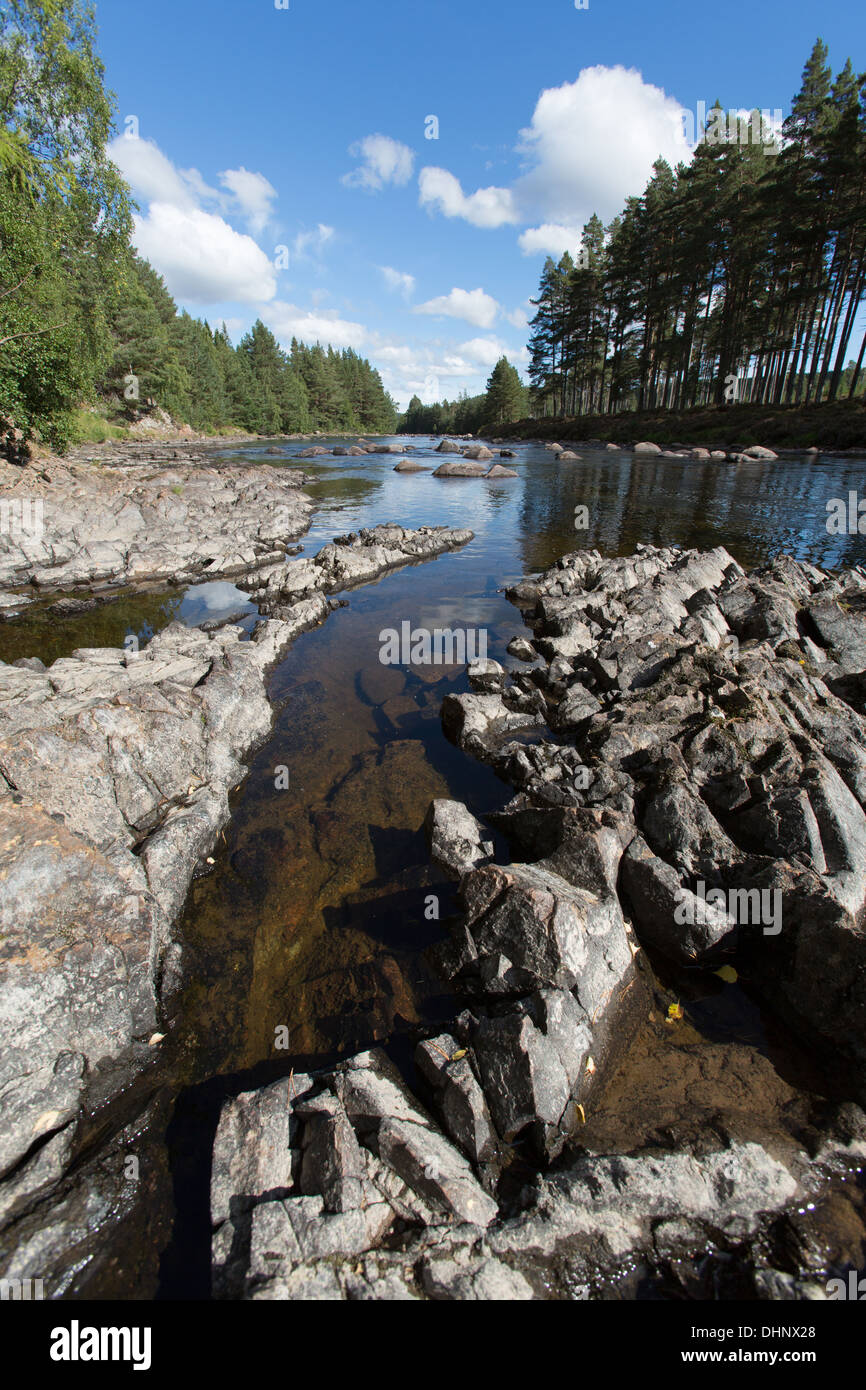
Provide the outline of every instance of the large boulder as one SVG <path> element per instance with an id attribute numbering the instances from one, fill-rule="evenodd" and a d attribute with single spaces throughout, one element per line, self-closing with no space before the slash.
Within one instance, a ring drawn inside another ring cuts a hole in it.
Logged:
<path id="1" fill-rule="evenodd" d="M 487 471 L 484 463 L 469 460 L 465 461 L 447 463 L 439 466 L 433 473 L 433 477 L 484 477 Z"/>

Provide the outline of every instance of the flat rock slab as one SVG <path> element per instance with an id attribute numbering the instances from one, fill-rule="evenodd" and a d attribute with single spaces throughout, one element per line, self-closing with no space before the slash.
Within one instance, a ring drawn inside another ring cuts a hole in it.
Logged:
<path id="1" fill-rule="evenodd" d="M 27 499 L 42 508 L 39 526 L 11 528 L 0 536 L 0 589 L 31 583 L 45 589 L 129 583 L 232 576 L 267 563 L 307 530 L 314 503 L 300 490 L 307 477 L 298 469 L 217 462 L 178 463 L 168 467 L 139 461 L 120 468 L 53 460 L 20 468 L 0 462 L 0 501 Z"/>

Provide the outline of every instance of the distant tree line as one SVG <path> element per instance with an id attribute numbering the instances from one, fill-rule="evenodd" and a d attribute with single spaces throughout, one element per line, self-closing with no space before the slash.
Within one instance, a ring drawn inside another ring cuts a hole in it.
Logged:
<path id="1" fill-rule="evenodd" d="M 391 431 L 397 411 L 372 365 L 350 350 L 340 352 L 293 342 L 287 354 L 261 321 L 233 348 L 224 327 L 215 328 L 179 311 L 160 277 L 131 247 L 132 217 L 129 191 L 106 152 L 112 129 L 113 105 L 96 52 L 93 13 L 81 0 L 0 0 L 0 444 L 11 441 L 15 430 L 62 448 L 75 433 L 78 406 L 98 403 L 122 422 L 155 404 L 204 432 L 235 427 L 254 433 L 325 431 Z"/>
<path id="2" fill-rule="evenodd" d="M 855 360 L 845 365 L 858 310 L 866 292 L 866 75 L 855 75 L 849 60 L 834 81 L 824 43 L 816 41 L 778 145 L 757 114 L 726 125 L 726 138 L 699 141 L 691 161 L 674 169 L 660 159 L 642 197 L 632 197 L 606 229 L 596 215 L 585 225 L 579 255 L 546 260 L 537 296 L 529 349 L 533 415 L 575 416 L 635 409 L 676 409 L 734 400 L 776 404 L 832 400 L 861 391 L 865 337 Z M 721 124 L 718 102 L 706 125 L 717 133 Z"/>
<path id="3" fill-rule="evenodd" d="M 420 400 L 417 395 L 413 396 L 399 426 L 400 433 L 427 434 L 475 434 L 481 432 L 492 433 L 499 427 L 526 416 L 528 408 L 528 394 L 515 367 L 503 355 L 496 364 L 488 380 L 485 393 L 472 397 L 464 393 L 457 400 L 425 405 Z"/>
<path id="4" fill-rule="evenodd" d="M 187 421 L 202 432 L 233 426 L 261 434 L 331 431 L 391 432 L 398 415 L 377 371 L 354 351 L 303 345 L 293 338 L 288 354 L 281 349 L 273 333 L 259 320 L 234 349 L 224 327 L 214 330 L 206 323 L 179 312 L 159 276 L 148 263 L 133 255 L 124 289 L 110 322 L 113 358 L 101 388 L 122 399 L 128 374 L 136 375 L 139 397 L 162 405 L 174 418 Z"/>

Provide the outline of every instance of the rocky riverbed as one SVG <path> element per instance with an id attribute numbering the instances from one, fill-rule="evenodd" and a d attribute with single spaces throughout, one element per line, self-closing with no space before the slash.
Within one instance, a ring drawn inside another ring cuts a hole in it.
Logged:
<path id="1" fill-rule="evenodd" d="M 826 1298 L 828 1277 L 861 1266 L 866 1248 L 861 1179 L 866 1140 L 862 1077 L 866 1017 L 864 703 L 866 578 L 855 570 L 834 576 L 784 557 L 747 575 L 728 553 L 645 549 L 622 560 L 580 551 L 509 592 L 532 628 L 510 648 L 528 667 L 513 678 L 488 660 L 470 668 L 473 692 L 444 700 L 443 723 L 467 754 L 494 765 L 516 794 L 490 821 L 510 844 L 511 862 L 495 863 L 490 832 L 458 802 L 436 801 L 427 815 L 432 857 L 459 881 L 461 910 L 437 961 L 463 1003 L 450 1029 L 417 1043 L 412 1091 L 383 1051 L 364 1052 L 320 1073 L 291 1076 L 225 1101 L 214 1148 L 211 1195 L 215 1295 L 261 1299 L 532 1299 L 636 1296 Z M 668 1000 L 661 977 L 715 971 L 799 1032 L 821 1072 L 809 1094 L 798 1093 L 764 1054 L 729 1046 L 716 1056 L 689 1043 L 688 1004 Z M 665 1047 L 694 1057 L 694 1073 L 678 1108 L 665 1090 Z"/>
<path id="2" fill-rule="evenodd" d="M 5 513 L 0 531 L 0 615 L 14 616 L 38 595 L 53 590 L 87 588 L 90 592 L 125 585 L 150 585 L 161 580 L 177 584 L 240 575 L 284 559 L 287 544 L 302 535 L 308 527 L 313 502 L 301 491 L 307 478 L 301 470 L 215 461 L 203 453 L 199 460 L 152 459 L 125 463 L 115 452 L 104 465 L 53 459 L 20 467 L 0 462 L 0 499 Z"/>
<path id="3" fill-rule="evenodd" d="M 82 648 L 46 667 L 37 657 L 0 665 L 0 957 L 3 971 L 0 1012 L 7 1040 L 0 1075 L 4 1120 L 0 1157 L 0 1207 L 5 1275 L 41 1278 L 56 1294 L 82 1288 L 107 1232 L 133 1200 L 120 1148 L 112 1171 L 99 1181 L 79 1170 L 99 1139 L 128 1125 L 146 1130 L 148 1109 L 165 1078 L 160 1059 L 185 975 L 184 950 L 174 928 L 193 877 L 207 870 L 219 832 L 229 819 L 229 793 L 245 776 L 244 759 L 269 730 L 273 713 L 266 695 L 266 675 L 298 634 L 325 621 L 335 602 L 326 595 L 464 545 L 473 535 L 468 530 L 387 526 L 337 540 L 301 581 L 289 580 L 280 592 L 279 615 L 260 620 L 251 637 L 231 623 L 209 633 L 172 623 L 141 649 Z M 271 598 L 277 592 L 276 573 L 297 574 L 284 557 L 286 535 L 304 524 L 311 506 L 292 475 L 257 478 L 235 471 L 228 506 L 249 522 L 250 551 L 232 550 L 250 586 L 263 558 L 283 557 L 265 572 Z M 145 524 L 149 577 L 175 563 L 183 528 L 174 514 L 148 515 L 144 501 L 122 503 L 111 479 L 103 491 L 89 478 L 104 504 L 93 549 L 108 543 L 118 523 L 111 500 L 134 511 L 131 527 Z M 201 525 L 231 526 L 211 505 L 220 469 L 180 473 L 196 498 Z M 110 561 L 112 578 L 130 578 L 130 550 Z M 291 524 L 272 520 L 281 506 L 291 512 Z M 31 577 L 45 583 L 56 580 L 38 568 Z"/>
<path id="4" fill-rule="evenodd" d="M 384 1049 L 343 1041 L 338 1061 L 280 1061 L 221 1086 L 210 1180 L 213 1294 L 232 1299 L 826 1298 L 827 1280 L 864 1264 L 863 1118 L 866 715 L 863 690 L 866 577 L 781 558 L 747 574 L 727 551 L 641 548 L 617 560 L 585 549 L 508 589 L 515 608 L 511 672 L 490 659 L 471 663 L 468 689 L 445 696 L 441 725 L 465 756 L 494 770 L 513 796 L 488 814 L 425 788 L 430 860 L 456 884 L 458 910 L 424 969 L 443 984 L 435 1029 L 410 1012 Z M 166 447 L 161 457 L 137 451 L 8 469 L 0 499 L 42 501 L 40 535 L 5 527 L 0 546 L 6 616 L 59 589 L 86 606 L 121 591 L 230 575 L 262 615 L 252 633 L 223 620 L 195 630 L 172 622 L 140 650 L 81 645 L 46 668 L 34 656 L 0 667 L 0 1011 L 9 1038 L 0 1083 L 6 1121 L 0 1153 L 0 1273 L 44 1279 L 51 1297 L 152 1291 L 155 1267 L 117 1256 L 118 1242 L 160 1252 L 171 1239 L 165 1135 L 179 1086 L 179 1020 L 191 960 L 180 924 L 190 885 L 211 872 L 248 759 L 272 726 L 266 676 L 300 632 L 325 622 L 343 592 L 461 547 L 473 537 L 452 501 L 451 527 L 363 526 L 295 559 L 312 510 L 300 470 L 223 462 L 202 449 Z M 488 449 L 469 442 L 439 446 L 469 477 L 489 476 Z M 404 884 L 409 920 L 423 919 L 439 879 L 409 873 Z M 377 986 L 358 979 L 357 1008 L 378 1016 Z M 364 441 L 331 457 L 385 451 Z M 330 803 L 321 826 L 348 824 Z M 478 484 L 455 482 L 453 496 L 474 494 Z"/>

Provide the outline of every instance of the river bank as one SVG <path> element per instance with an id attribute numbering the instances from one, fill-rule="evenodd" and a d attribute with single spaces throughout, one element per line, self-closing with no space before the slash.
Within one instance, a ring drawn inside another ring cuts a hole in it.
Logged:
<path id="1" fill-rule="evenodd" d="M 628 445 L 643 439 L 665 447 L 679 448 L 682 440 L 690 445 L 736 453 L 754 445 L 802 451 L 813 448 L 829 452 L 862 451 L 866 445 L 866 404 L 862 398 L 814 405 L 769 406 L 735 402 L 715 407 L 700 407 L 684 411 L 664 410 L 523 420 L 502 426 L 497 433 L 506 439 L 597 441 Z"/>

